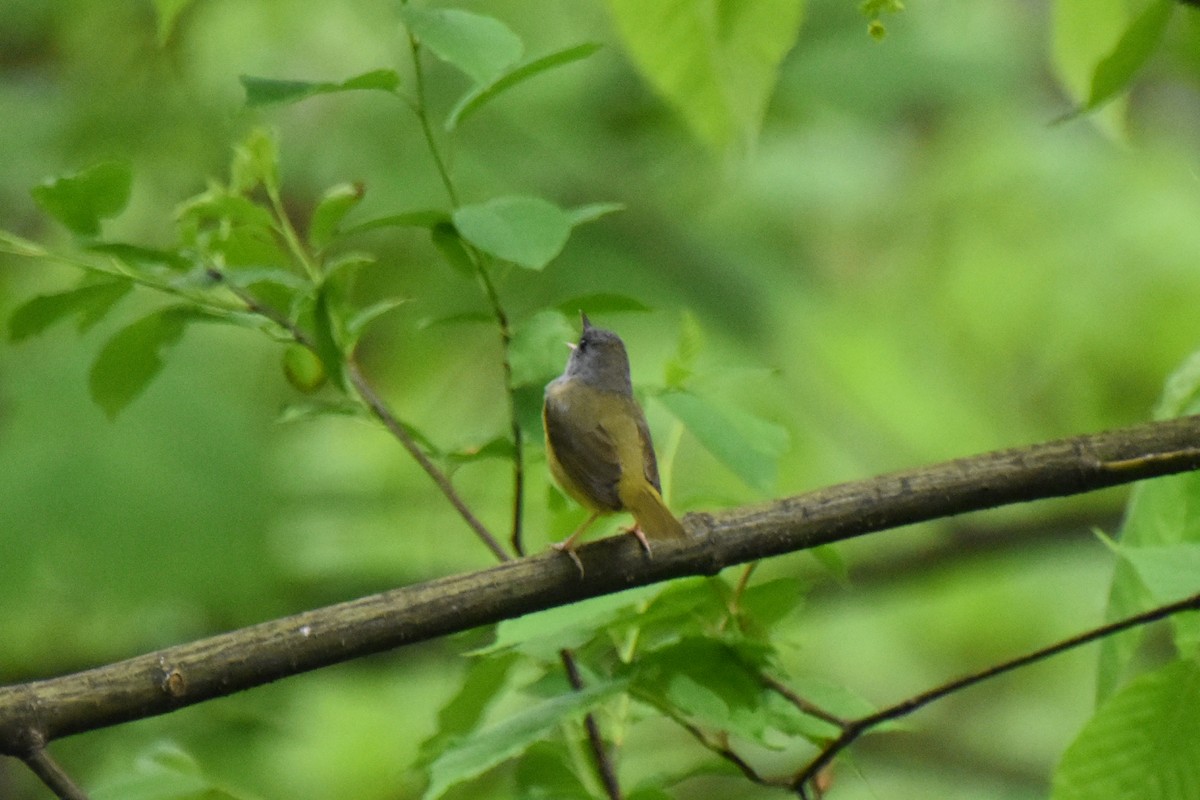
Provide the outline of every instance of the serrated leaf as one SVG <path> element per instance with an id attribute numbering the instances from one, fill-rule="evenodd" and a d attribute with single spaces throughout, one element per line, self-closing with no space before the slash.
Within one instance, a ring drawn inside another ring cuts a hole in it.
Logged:
<path id="1" fill-rule="evenodd" d="M 114 217 L 124 209 L 129 199 L 132 183 L 132 173 L 128 164 L 121 162 L 103 162 L 74 174 L 49 180 L 31 190 L 32 196 L 40 207 L 75 233 L 85 236 L 93 236 L 99 234 L 101 220 Z"/>
<path id="2" fill-rule="evenodd" d="M 687 391 L 669 391 L 655 396 L 696 438 L 710 453 L 750 486 L 764 492 L 769 492 L 774 485 L 779 458 L 788 449 L 789 437 L 784 428 L 735 409 L 720 407 L 708 400 Z"/>
<path id="3" fill-rule="evenodd" d="M 152 313 L 118 331 L 103 347 L 92 366 L 89 376 L 89 387 L 93 401 L 97 403 L 110 419 L 114 418 L 146 388 L 163 367 L 163 352 L 180 339 L 188 321 L 196 318 L 195 310 L 182 306 L 173 306 Z"/>
<path id="4" fill-rule="evenodd" d="M 77 316 L 79 332 L 84 332 L 102 319 L 120 299 L 132 289 L 132 282 L 123 278 L 110 278 L 85 284 L 74 289 L 59 293 L 34 297 L 14 310 L 8 322 L 10 341 L 18 342 L 41 333 L 52 325 L 72 316 Z"/>
<path id="5" fill-rule="evenodd" d="M 492 768 L 518 755 L 530 745 L 546 736 L 564 722 L 580 717 L 600 702 L 624 688 L 624 683 L 615 681 L 589 687 L 583 691 L 573 692 L 545 701 L 535 703 L 501 723 L 486 730 L 475 732 L 450 746 L 430 765 L 430 785 L 423 796 L 424 800 L 436 800 L 454 786 L 477 777 Z"/>
<path id="6" fill-rule="evenodd" d="M 1094 109 L 1125 89 L 1158 46 L 1173 11 L 1174 3 L 1169 0 L 1156 0 L 1134 19 L 1121 37 L 1113 51 L 1097 65 L 1092 79 L 1091 90 L 1086 109 Z"/>
<path id="7" fill-rule="evenodd" d="M 376 69 L 339 82 L 323 81 L 319 82 L 263 78 L 245 75 L 239 78 L 246 92 L 246 103 L 249 108 L 279 103 L 294 103 L 317 95 L 360 90 L 377 90 L 394 94 L 400 82 L 398 73 L 390 69 Z"/>
<path id="8" fill-rule="evenodd" d="M 585 43 L 554 52 L 519 66 L 485 84 L 478 85 L 465 94 L 450 113 L 445 123 L 445 130 L 452 132 L 462 122 L 499 95 L 527 80 L 551 69 L 584 59 L 600 49 L 601 45 L 594 43 Z"/>
<path id="9" fill-rule="evenodd" d="M 755 2 L 698 3 L 693 0 L 609 0 L 610 11 L 632 60 L 656 91 L 681 114 L 697 137 L 713 148 L 750 141 L 756 134 L 778 75 L 779 65 L 796 40 L 802 18 L 803 0 L 759 0 Z"/>
<path id="10" fill-rule="evenodd" d="M 327 247 L 337 234 L 340 225 L 345 216 L 360 203 L 364 195 L 364 188 L 362 184 L 343 183 L 332 187 L 325 192 L 314 211 L 310 221 L 308 237 L 310 243 L 317 251 Z"/>
<path id="11" fill-rule="evenodd" d="M 401 9 L 401 17 L 413 35 L 439 58 L 461 70 L 478 84 L 488 83 L 521 58 L 524 49 L 521 39 L 502 22 L 494 18 L 458 9 L 424 9 L 405 4 Z"/>
<path id="12" fill-rule="evenodd" d="M 566 212 L 572 227 L 576 227 L 582 224 L 590 223 L 610 214 L 625 210 L 625 204 L 608 202 L 606 203 L 594 203 L 570 209 Z"/>
<path id="13" fill-rule="evenodd" d="M 1179 660 L 1137 678 L 1102 705 L 1065 752 L 1053 779 L 1052 800 L 1178 800 L 1200 796 L 1200 713 L 1200 667 L 1193 660 Z"/>
<path id="14" fill-rule="evenodd" d="M 434 734 L 421 743 L 419 761 L 423 764 L 430 764 L 449 742 L 466 736 L 477 728 L 491 704 L 505 686 L 511 669 L 518 661 L 517 653 L 503 653 L 476 657 L 470 660 L 458 691 L 439 711 Z"/>
<path id="15" fill-rule="evenodd" d="M 479 204 L 460 207 L 453 214 L 454 224 L 463 238 L 485 252 L 528 269 L 539 270 L 560 253 L 569 236 L 571 225 L 568 215 L 555 205 L 541 198 L 526 196 L 504 196 Z"/>

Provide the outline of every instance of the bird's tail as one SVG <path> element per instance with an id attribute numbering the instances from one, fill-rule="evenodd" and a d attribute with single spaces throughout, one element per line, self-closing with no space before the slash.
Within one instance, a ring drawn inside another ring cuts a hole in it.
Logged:
<path id="1" fill-rule="evenodd" d="M 660 494 L 650 483 L 644 482 L 643 486 L 636 490 L 633 497 L 623 499 L 625 505 L 632 513 L 638 526 L 649 538 L 686 538 L 686 534 L 680 522 L 667 507 Z"/>

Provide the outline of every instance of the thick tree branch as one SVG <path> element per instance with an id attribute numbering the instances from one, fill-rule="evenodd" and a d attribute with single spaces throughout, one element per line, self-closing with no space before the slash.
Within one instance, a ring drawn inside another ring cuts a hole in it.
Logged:
<path id="1" fill-rule="evenodd" d="M 647 558 L 633 537 L 611 537 L 578 549 L 587 569 L 583 579 L 571 561 L 555 551 L 509 562 L 482 571 L 439 579 L 279 619 L 71 675 L 0 688 L 0 753 L 24 758 L 35 744 L 88 730 L 163 713 L 313 669 L 591 597 L 684 576 L 715 574 L 726 566 L 833 542 L 878 530 L 1004 504 L 1073 494 L 1200 467 L 1200 415 L 972 457 L 831 487 L 755 507 L 685 517 L 689 540 L 658 543 L 653 558 Z"/>

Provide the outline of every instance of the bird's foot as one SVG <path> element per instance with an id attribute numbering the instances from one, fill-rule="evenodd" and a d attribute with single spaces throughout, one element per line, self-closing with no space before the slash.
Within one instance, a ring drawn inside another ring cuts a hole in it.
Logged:
<path id="1" fill-rule="evenodd" d="M 584 567 L 573 546 L 573 542 L 574 536 L 560 542 L 552 543 L 552 547 L 556 550 L 569 556 L 574 563 L 582 579 L 585 575 Z"/>
<path id="2" fill-rule="evenodd" d="M 648 557 L 653 557 L 651 547 L 644 533 L 638 525 L 635 525 L 625 531 L 626 533 L 631 534 L 637 539 Z"/>

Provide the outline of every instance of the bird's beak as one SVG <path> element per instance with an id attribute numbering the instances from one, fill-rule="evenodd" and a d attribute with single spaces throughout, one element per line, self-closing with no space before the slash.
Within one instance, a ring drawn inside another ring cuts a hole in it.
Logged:
<path id="1" fill-rule="evenodd" d="M 573 351 L 577 348 L 577 344 L 573 342 L 567 341 L 569 342 L 565 342 L 566 346 L 571 350 Z"/>

